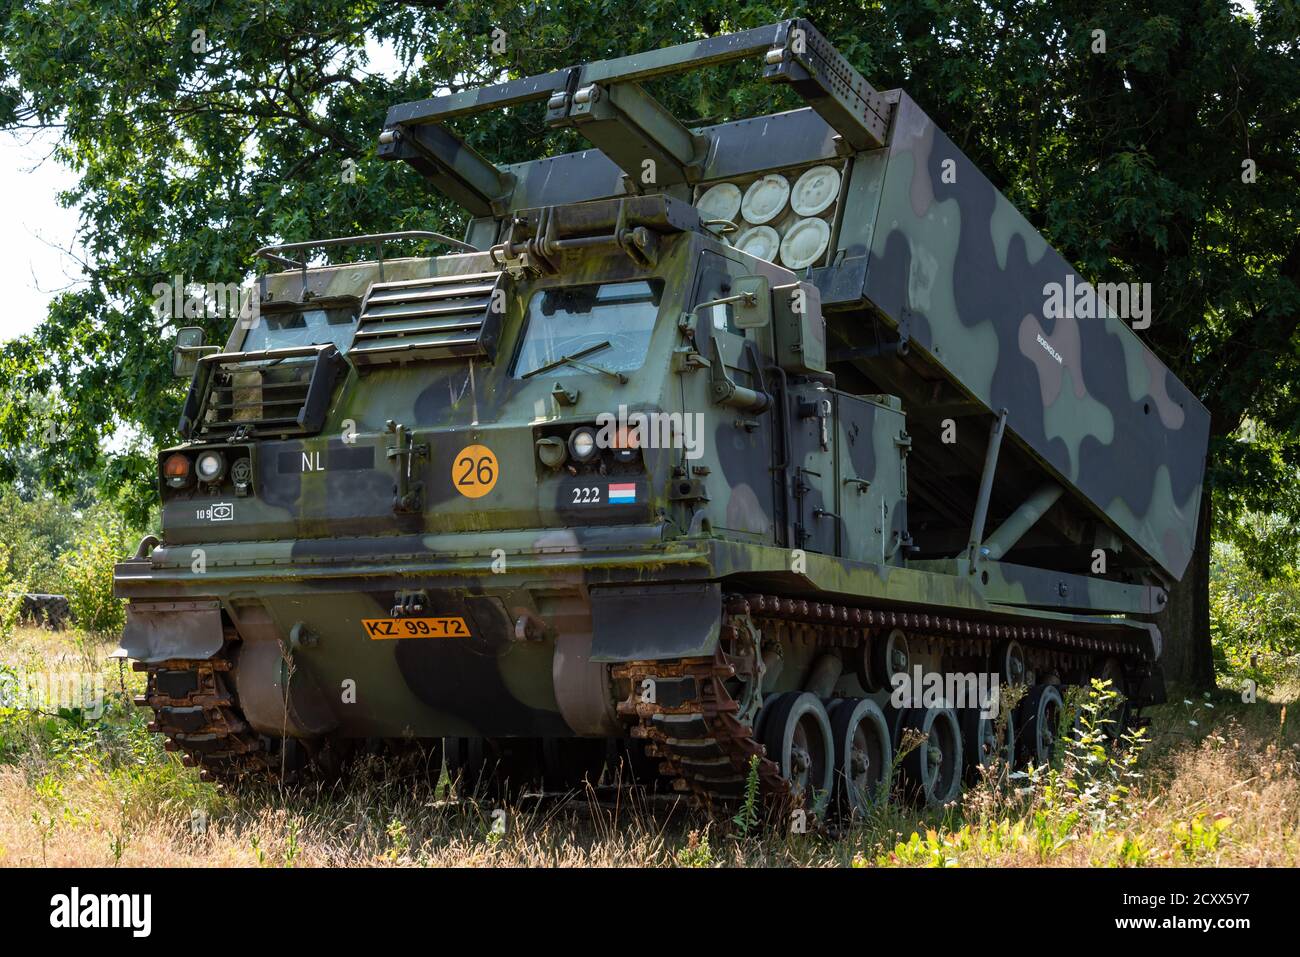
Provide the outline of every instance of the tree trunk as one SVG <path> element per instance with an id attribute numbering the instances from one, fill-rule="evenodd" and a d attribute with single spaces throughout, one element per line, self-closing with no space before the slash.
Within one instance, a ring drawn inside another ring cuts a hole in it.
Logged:
<path id="1" fill-rule="evenodd" d="M 1183 579 L 1170 589 L 1168 605 L 1155 619 L 1163 637 L 1162 666 L 1167 683 L 1184 691 L 1212 690 L 1215 685 L 1209 614 L 1209 572 L 1212 535 L 1211 490 L 1205 487 L 1201 499 L 1194 552 Z"/>

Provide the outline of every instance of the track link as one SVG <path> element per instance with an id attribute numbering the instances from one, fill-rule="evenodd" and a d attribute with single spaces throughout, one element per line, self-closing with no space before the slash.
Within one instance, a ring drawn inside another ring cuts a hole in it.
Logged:
<path id="1" fill-rule="evenodd" d="M 728 689 L 726 680 L 737 677 L 737 667 L 720 648 L 714 658 L 683 659 L 677 662 L 648 661 L 634 662 L 614 668 L 613 677 L 631 681 L 632 693 L 617 709 L 627 719 L 631 719 L 630 736 L 646 740 L 647 755 L 661 760 L 659 771 L 670 778 L 675 791 L 691 793 L 702 806 L 711 807 L 733 803 L 744 795 L 752 758 L 759 757 L 759 777 L 764 790 L 778 799 L 790 798 L 790 790 L 776 763 L 767 758 L 751 721 L 739 719 L 740 706 Z M 664 704 L 664 689 L 680 691 L 680 704 Z M 653 682 L 656 701 L 642 700 L 647 680 Z"/>
<path id="2" fill-rule="evenodd" d="M 249 726 L 239 710 L 231 679 L 233 657 L 239 642 L 238 636 L 228 628 L 222 650 L 207 660 L 179 659 L 147 663 L 134 663 L 133 668 L 148 674 L 146 693 L 134 699 L 136 706 L 152 708 L 154 717 L 147 730 L 166 736 L 165 749 L 170 752 L 182 752 L 185 766 L 199 768 L 202 780 L 231 782 L 248 777 L 272 778 L 278 775 L 278 763 L 267 749 L 267 739 Z"/>
<path id="3" fill-rule="evenodd" d="M 646 740 L 647 753 L 660 760 L 659 771 L 670 779 L 673 790 L 692 795 L 695 804 L 713 811 L 737 803 L 744 795 L 752 758 L 757 757 L 760 788 L 768 802 L 779 807 L 800 799 L 760 742 L 757 688 L 763 675 L 750 634 L 796 634 L 828 648 L 858 646 L 885 630 L 899 627 L 920 640 L 939 641 L 955 654 L 990 656 L 995 641 L 1022 641 L 1061 665 L 1095 655 L 1137 657 L 1137 650 L 1115 639 L 1077 634 L 1051 626 L 1013 622 L 992 622 L 919 612 L 864 608 L 763 594 L 733 594 L 725 597 L 719 647 L 714 657 L 658 661 L 632 661 L 614 667 L 613 678 L 628 682 L 628 697 L 618 704 L 618 713 L 628 725 L 630 736 Z M 732 692 L 749 683 L 744 704 Z"/>

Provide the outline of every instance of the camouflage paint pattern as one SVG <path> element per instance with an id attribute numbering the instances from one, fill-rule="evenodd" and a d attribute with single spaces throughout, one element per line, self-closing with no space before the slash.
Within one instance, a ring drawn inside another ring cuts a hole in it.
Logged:
<path id="1" fill-rule="evenodd" d="M 722 588 L 749 586 L 842 602 L 988 617 L 997 613 L 1122 636 L 1136 648 L 1159 650 L 1153 627 L 1118 617 L 1158 611 L 1161 589 L 1005 561 L 911 560 L 907 408 L 895 395 L 856 394 L 779 343 L 781 323 L 743 329 L 734 304 L 698 308 L 733 295 L 741 279 L 765 277 L 777 312 L 801 278 L 820 299 L 828 318 L 804 324 L 816 354 L 832 343 L 871 344 L 871 316 L 906 324 L 918 349 L 949 383 L 990 410 L 1007 408 L 1010 433 L 1065 485 L 1071 508 L 1093 510 L 1172 575 L 1182 574 L 1193 533 L 1205 445 L 1205 411 L 1118 320 L 1043 321 L 1042 285 L 1069 272 L 1066 265 L 905 96 L 895 93 L 889 145 L 852 154 L 819 111 L 800 110 L 693 131 L 714 145 L 684 183 L 666 187 L 649 265 L 603 239 L 629 185 L 621 169 L 598 149 L 490 170 L 451 140 L 396 140 L 383 148 L 422 171 L 475 213 L 467 238 L 484 252 L 312 268 L 262 278 L 263 310 L 311 311 L 322 303 L 361 305 L 380 282 L 418 297 L 445 280 L 492 276 L 506 294 L 491 354 L 363 364 L 347 360 L 316 434 L 288 436 L 270 430 L 176 447 L 191 457 L 210 447 L 248 463 L 249 482 L 240 494 L 229 479 L 162 491 L 162 543 L 117 566 L 116 589 L 153 622 L 176 616 L 172 642 L 204 658 L 219 643 L 181 603 L 216 600 L 245 643 L 235 681 L 254 727 L 279 734 L 289 697 L 291 735 L 332 728 L 350 736 L 619 734 L 609 697 L 592 705 L 579 688 L 608 685 L 606 662 L 707 654 L 717 639 Z M 802 274 L 740 252 L 701 223 L 689 204 L 695 188 L 778 170 L 792 177 L 816 163 L 835 163 L 845 185 L 830 213 L 832 248 Z M 602 352 L 529 378 L 515 372 L 530 301 L 542 291 L 638 279 L 660 284 L 657 314 L 639 365 L 616 376 L 600 372 Z M 538 447 L 620 409 L 701 417 L 701 454 L 645 447 L 629 462 L 543 464 Z M 434 112 L 444 119 L 569 87 L 554 74 L 393 110 L 390 128 Z M 555 267 L 501 275 L 506 240 L 539 243 L 548 215 L 579 245 L 551 248 Z M 383 638 L 365 622 L 410 617 L 464 619 L 467 635 Z M 620 68 L 637 80 L 684 57 L 677 47 L 671 55 L 589 65 L 581 79 L 617 82 Z M 465 495 L 458 469 L 473 446 L 492 450 L 491 490 Z M 703 58 L 784 38 L 789 23 L 729 44 L 704 41 Z M 142 630 L 128 624 L 123 653 L 147 656 Z M 767 402 L 718 401 L 720 382 Z M 1052 343 L 1060 363 L 1034 352 L 1038 334 Z M 224 350 L 239 354 L 248 332 L 237 326 Z M 944 159 L 956 160 L 956 184 L 942 180 Z M 394 494 L 405 482 L 416 497 L 404 506 Z"/>
<path id="2" fill-rule="evenodd" d="M 1192 553 L 1209 430 L 1209 413 L 1119 318 L 1045 318 L 1045 285 L 1085 282 L 906 94 L 902 94 L 896 112 L 863 293 L 896 325 L 905 322 L 913 342 L 988 409 L 1008 409 L 1007 425 L 1013 435 L 1174 578 L 1181 578 Z"/>

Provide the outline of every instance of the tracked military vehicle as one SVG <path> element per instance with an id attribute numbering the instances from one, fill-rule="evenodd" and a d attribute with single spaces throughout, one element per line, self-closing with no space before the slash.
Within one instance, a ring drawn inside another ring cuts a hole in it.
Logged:
<path id="1" fill-rule="evenodd" d="M 130 600 L 122 650 L 146 670 L 155 729 L 207 775 L 228 778 L 340 761 L 365 741 L 443 742 L 451 773 L 546 786 L 598 771 L 611 742 L 647 757 L 673 787 L 716 809 L 741 795 L 752 769 L 772 799 L 816 801 L 833 792 L 850 811 L 872 800 L 909 728 L 926 742 L 905 757 L 902 778 L 921 801 L 951 801 L 973 768 L 999 758 L 1046 761 L 1066 687 L 1110 678 L 1135 708 L 1162 700 L 1161 637 L 1152 620 L 1190 560 L 1207 445 L 1208 413 L 1143 343 L 1112 301 L 1075 311 L 1084 282 L 904 91 L 876 92 L 807 21 L 793 21 L 397 106 L 380 134 L 379 156 L 407 164 L 471 215 L 464 239 L 397 233 L 267 247 L 256 320 L 237 323 L 223 348 L 183 332 L 177 366 L 193 377 L 179 427 L 184 442 L 159 454 L 162 531 L 116 568 L 117 593 Z M 749 57 L 762 80 L 791 86 L 806 108 L 690 129 L 646 92 L 649 80 Z M 579 132 L 593 148 L 505 166 L 479 154 L 447 125 L 484 112 L 540 100 L 549 127 Z M 910 682 L 973 675 L 1027 688 L 1009 722 L 952 699 L 897 698 Z M 377 247 L 371 261 L 309 266 L 311 249 L 346 242 Z M 446 255 L 384 257 L 387 243 L 416 237 L 451 243 Z"/>

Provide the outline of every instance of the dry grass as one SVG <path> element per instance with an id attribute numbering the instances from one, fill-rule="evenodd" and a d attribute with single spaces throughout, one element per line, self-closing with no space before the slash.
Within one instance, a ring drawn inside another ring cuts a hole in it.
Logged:
<path id="1" fill-rule="evenodd" d="M 0 663 L 29 671 L 102 668 L 111 703 L 104 720 L 82 727 L 56 716 L 0 711 L 0 865 L 11 866 L 707 866 L 992 865 L 996 866 L 1113 865 L 1295 865 L 1300 862 L 1300 738 L 1279 704 L 1242 705 L 1232 693 L 1159 708 L 1131 795 L 1119 796 L 1101 820 L 1076 815 L 1066 782 L 987 781 L 969 791 L 961 806 L 927 814 L 896 805 L 840 834 L 793 835 L 771 825 L 743 838 L 671 801 L 653 803 L 628 791 L 598 802 L 591 792 L 504 808 L 504 834 L 491 806 L 448 799 L 447 783 L 376 767 L 351 785 L 284 791 L 270 787 L 232 794 L 200 782 L 144 730 L 145 716 L 123 703 L 122 692 L 139 691 L 141 678 L 104 661 L 108 647 L 77 646 L 71 636 L 26 630 L 0 648 Z"/>

